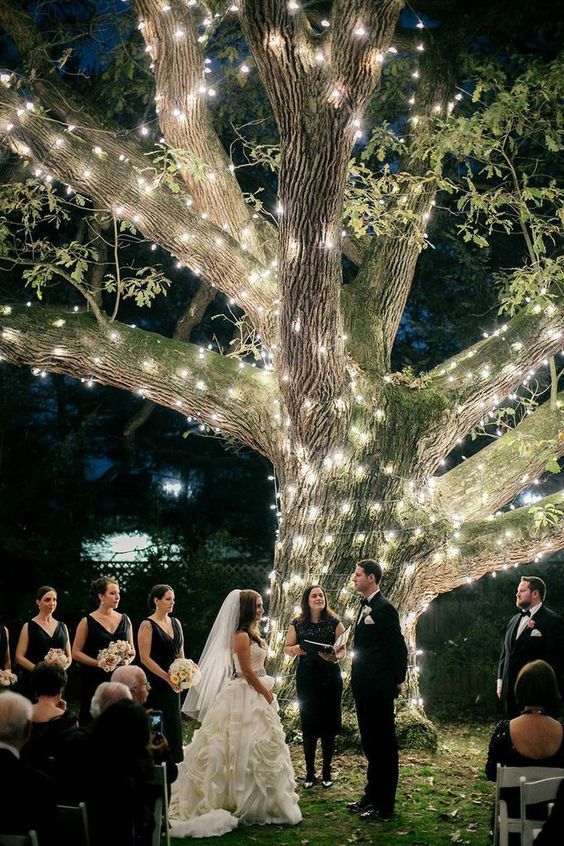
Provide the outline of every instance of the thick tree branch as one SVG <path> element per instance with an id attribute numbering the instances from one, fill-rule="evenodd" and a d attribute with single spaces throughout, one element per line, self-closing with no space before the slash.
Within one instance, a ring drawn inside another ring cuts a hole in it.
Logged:
<path id="1" fill-rule="evenodd" d="M 548 400 L 532 414 L 527 416 L 514 428 L 436 480 L 434 487 L 435 502 L 441 504 L 441 509 L 457 515 L 460 520 L 474 520 L 494 512 L 513 500 L 519 492 L 530 485 L 535 478 L 544 472 L 549 461 L 564 456 L 564 391 L 558 395 L 556 409 L 551 409 L 551 404 Z"/>
<path id="2" fill-rule="evenodd" d="M 12 126 L 5 140 L 16 153 L 30 157 L 42 172 L 71 185 L 74 189 L 91 197 L 103 208 L 111 208 L 118 217 L 132 222 L 145 236 L 167 249 L 196 274 L 201 274 L 208 283 L 222 291 L 244 309 L 265 340 L 269 338 L 269 312 L 276 297 L 276 286 L 268 269 L 264 270 L 232 237 L 187 209 L 183 195 L 175 194 L 161 182 L 151 168 L 139 173 L 123 153 L 117 156 L 100 147 L 98 153 L 71 133 L 61 133 L 56 125 L 44 116 L 25 109 L 25 102 L 12 90 L 0 86 L 0 127 Z"/>
<path id="3" fill-rule="evenodd" d="M 156 86 L 156 102 L 159 124 L 166 142 L 171 146 L 178 165 L 199 213 L 207 213 L 210 220 L 221 227 L 225 226 L 235 239 L 245 244 L 260 261 L 265 261 L 265 255 L 252 215 L 230 166 L 230 160 L 216 134 L 207 105 L 208 87 L 205 77 L 204 54 L 199 40 L 202 12 L 201 8 L 189 7 L 180 0 L 171 0 L 165 7 L 160 0 L 133 0 L 140 17 L 140 29 L 153 61 Z M 195 178 L 194 161 L 203 163 L 205 178 Z"/>
<path id="4" fill-rule="evenodd" d="M 0 353 L 5 360 L 16 365 L 26 365 L 131 391 L 160 405 L 193 417 L 215 430 L 232 437 L 271 458 L 276 452 L 277 436 L 271 422 L 275 401 L 278 395 L 272 373 L 249 366 L 240 367 L 237 361 L 209 351 L 201 352 L 197 347 L 117 323 L 101 328 L 90 315 L 19 306 L 0 306 Z"/>
<path id="5" fill-rule="evenodd" d="M 464 436 L 490 411 L 496 408 L 512 392 L 552 355 L 562 349 L 564 338 L 564 306 L 559 302 L 549 305 L 532 303 L 490 336 L 445 362 L 430 372 L 423 382 L 431 392 L 439 392 L 448 399 L 451 411 L 444 411 L 430 428 L 429 436 L 422 441 L 421 450 L 434 465 L 454 447 L 458 439 Z"/>
<path id="6" fill-rule="evenodd" d="M 337 414 L 335 403 L 341 400 L 347 385 L 346 361 L 340 303 L 342 276 L 340 239 L 345 181 L 356 129 L 354 122 L 361 118 L 368 99 L 380 79 L 379 53 L 388 47 L 401 3 L 391 0 L 376 4 L 351 0 L 334 5 L 333 35 L 314 37 L 304 15 L 281 0 L 245 0 L 242 4 L 242 27 L 270 99 L 280 132 L 281 158 L 279 177 L 279 198 L 282 208 L 279 244 L 279 275 L 281 295 L 280 323 L 282 387 L 297 441 L 314 449 L 325 449 L 343 437 L 344 416 Z"/>
<path id="7" fill-rule="evenodd" d="M 173 338 L 179 341 L 188 342 L 191 333 L 201 322 L 208 307 L 215 297 L 215 291 L 201 281 L 189 305 L 178 319 L 173 334 Z M 151 400 L 145 400 L 143 407 L 136 412 L 124 427 L 124 437 L 129 455 L 133 452 L 135 433 L 145 424 L 152 414 L 156 406 Z"/>
<path id="8" fill-rule="evenodd" d="M 562 491 L 543 499 L 535 504 L 534 509 L 527 507 L 505 512 L 489 521 L 465 523 L 461 528 L 461 539 L 458 543 L 459 553 L 457 557 L 458 563 L 459 577 L 454 587 L 470 579 L 479 578 L 490 571 L 504 569 L 510 566 L 530 562 L 538 555 L 550 554 L 564 548 L 564 503 Z M 548 525 L 537 530 L 535 522 L 535 509 L 554 507 L 557 521 L 555 525 Z"/>
<path id="9" fill-rule="evenodd" d="M 405 152 L 399 166 L 401 172 L 408 173 L 412 179 L 395 202 L 407 221 L 398 235 L 374 238 L 353 283 L 346 288 L 345 310 L 347 331 L 351 339 L 351 350 L 365 370 L 389 371 L 392 349 L 413 281 L 417 260 L 422 249 L 437 187 L 427 159 L 420 151 L 428 148 L 430 138 L 437 138 L 440 132 L 437 124 L 446 118 L 453 106 L 462 50 L 471 38 L 474 28 L 465 16 L 463 23 L 458 19 L 449 26 L 442 25 L 427 42 L 425 51 L 419 54 L 417 70 L 420 77 L 416 87 Z"/>

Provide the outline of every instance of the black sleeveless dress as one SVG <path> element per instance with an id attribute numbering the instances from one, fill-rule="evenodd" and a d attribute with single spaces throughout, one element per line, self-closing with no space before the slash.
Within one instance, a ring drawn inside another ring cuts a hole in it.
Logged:
<path id="1" fill-rule="evenodd" d="M 7 652 L 8 648 L 8 640 L 7 640 L 5 627 L 0 623 L 0 670 L 5 669 L 5 665 Z"/>
<path id="2" fill-rule="evenodd" d="M 131 630 L 131 623 L 126 614 L 122 614 L 120 622 L 114 632 L 110 632 L 89 614 L 86 618 L 87 624 L 87 634 L 82 651 L 90 657 L 96 659 L 100 651 L 108 647 L 110 643 L 119 640 L 128 640 Z M 110 681 L 111 674 L 97 667 L 80 664 L 81 684 L 81 699 L 79 717 L 79 724 L 83 726 L 91 722 L 90 707 L 93 694 L 100 683 Z"/>
<path id="3" fill-rule="evenodd" d="M 300 712 L 301 726 L 304 735 L 318 737 L 335 735 L 341 732 L 341 702 L 343 685 L 340 664 L 326 661 L 318 656 L 299 656 L 296 674 L 296 686 Z M 296 632 L 298 643 L 304 639 L 331 645 L 336 641 L 336 630 L 340 621 L 334 617 L 316 623 L 302 623 L 296 618 L 292 622 Z"/>
<path id="4" fill-rule="evenodd" d="M 69 642 L 67 627 L 59 621 L 52 637 L 47 633 L 43 627 L 31 619 L 28 623 L 28 646 L 25 656 L 31 663 L 36 664 L 43 660 L 50 649 L 55 648 L 65 650 Z M 19 674 L 19 691 L 32 701 L 36 701 L 31 681 L 31 672 L 20 667 Z"/>
<path id="5" fill-rule="evenodd" d="M 163 732 L 167 740 L 173 760 L 177 763 L 183 760 L 182 731 L 180 704 L 180 694 L 175 693 L 168 683 L 145 668 L 147 676 L 151 686 L 148 702 L 148 707 L 163 711 Z M 154 620 L 148 620 L 152 628 L 152 635 L 150 657 L 167 673 L 171 664 L 178 657 L 183 645 L 183 635 L 181 626 L 177 618 L 170 618 L 173 626 L 173 635 L 172 639 Z"/>

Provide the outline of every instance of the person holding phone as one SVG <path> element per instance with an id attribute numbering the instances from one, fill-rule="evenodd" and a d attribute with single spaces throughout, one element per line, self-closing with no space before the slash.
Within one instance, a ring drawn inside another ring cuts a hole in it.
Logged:
<path id="1" fill-rule="evenodd" d="M 184 639 L 181 625 L 178 619 L 171 616 L 175 601 L 175 595 L 171 585 L 159 584 L 152 588 L 148 597 L 149 607 L 155 612 L 141 623 L 138 633 L 138 644 L 140 660 L 146 670 L 150 685 L 148 707 L 162 713 L 162 722 L 161 731 L 166 737 L 173 760 L 177 763 L 183 759 L 182 731 L 180 705 L 180 689 L 172 683 L 168 671 L 175 658 L 184 658 Z"/>
<path id="2" fill-rule="evenodd" d="M 315 760 L 317 744 L 320 737 L 323 757 L 322 786 L 327 789 L 333 785 L 331 768 L 336 736 L 341 730 L 342 677 L 338 661 L 346 655 L 344 648 L 336 653 L 331 649 L 304 650 L 301 645 L 306 640 L 331 647 L 339 636 L 345 632 L 344 626 L 328 605 L 326 594 L 320 585 L 313 584 L 305 588 L 301 601 L 301 613 L 289 626 L 284 648 L 285 655 L 298 658 L 296 685 L 300 714 L 306 770 L 304 788 L 309 789 L 316 785 Z"/>

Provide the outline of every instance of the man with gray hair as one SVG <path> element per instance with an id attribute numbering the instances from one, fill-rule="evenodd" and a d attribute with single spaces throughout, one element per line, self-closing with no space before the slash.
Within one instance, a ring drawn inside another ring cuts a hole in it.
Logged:
<path id="1" fill-rule="evenodd" d="M 114 681 L 102 682 L 97 688 L 92 698 L 90 708 L 91 716 L 95 719 L 112 704 L 125 699 L 130 701 L 132 697 L 129 687 L 122 683 Z"/>
<path id="2" fill-rule="evenodd" d="M 7 691 L 0 694 L 0 771 L 2 775 L 2 782 L 0 823 L 3 833 L 23 835 L 34 829 L 37 833 L 41 844 L 54 844 L 56 796 L 54 783 L 46 776 L 23 763 L 20 759 L 20 752 L 29 737 L 31 726 L 31 702 L 17 693 Z"/>
<path id="3" fill-rule="evenodd" d="M 150 687 L 146 674 L 141 667 L 133 665 L 119 666 L 112 674 L 111 678 L 112 682 L 119 682 L 127 686 L 135 703 L 145 706 L 148 698 Z"/>

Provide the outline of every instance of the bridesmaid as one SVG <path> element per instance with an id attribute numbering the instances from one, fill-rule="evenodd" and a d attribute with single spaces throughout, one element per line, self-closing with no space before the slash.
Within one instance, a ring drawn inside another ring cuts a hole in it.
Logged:
<path id="1" fill-rule="evenodd" d="M 51 648 L 60 648 L 66 653 L 70 665 L 71 659 L 71 654 L 69 634 L 66 625 L 54 619 L 53 615 L 57 606 L 57 592 L 50 586 L 41 586 L 36 593 L 36 604 L 38 608 L 38 614 L 22 627 L 16 649 L 15 660 L 22 670 L 20 676 L 19 688 L 21 693 L 34 702 L 35 697 L 31 681 L 31 674 L 36 664 L 44 660 L 46 655 Z"/>
<path id="2" fill-rule="evenodd" d="M 148 705 L 163 712 L 163 731 L 168 743 L 173 760 L 177 763 L 183 760 L 181 712 L 180 714 L 180 689 L 171 683 L 168 673 L 169 667 L 176 658 L 184 658 L 184 640 L 181 624 L 177 619 L 170 616 L 174 606 L 175 598 L 174 591 L 169 585 L 160 584 L 153 587 L 149 595 L 149 606 L 155 612 L 140 624 L 138 635 L 139 659 L 146 669 L 151 686 Z"/>
<path id="3" fill-rule="evenodd" d="M 98 667 L 97 657 L 101 649 L 107 648 L 111 641 L 128 640 L 133 648 L 133 636 L 131 623 L 126 614 L 120 614 L 116 610 L 120 600 L 119 586 L 116 581 L 106 577 L 102 577 L 92 582 L 91 589 L 99 604 L 97 610 L 82 618 L 77 628 L 72 649 L 72 657 L 80 664 L 81 676 L 81 701 L 79 717 L 79 724 L 83 726 L 91 722 L 90 707 L 92 697 L 99 684 L 110 679 L 109 674 Z"/>

